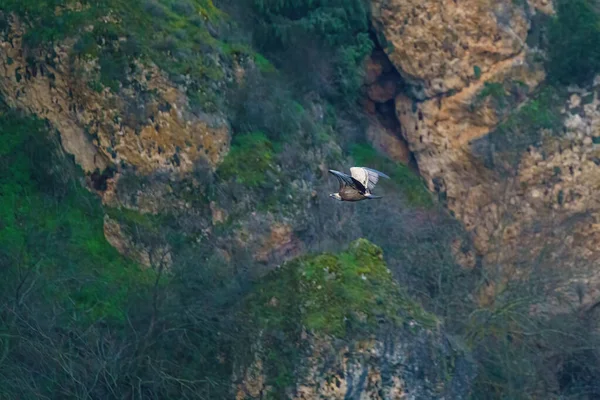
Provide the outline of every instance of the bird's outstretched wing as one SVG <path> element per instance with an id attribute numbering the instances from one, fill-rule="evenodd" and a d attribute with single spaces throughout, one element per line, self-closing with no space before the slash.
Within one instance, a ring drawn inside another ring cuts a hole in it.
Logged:
<path id="1" fill-rule="evenodd" d="M 344 187 L 349 186 L 361 192 L 365 192 L 365 188 L 360 181 L 357 180 L 353 177 L 338 171 L 334 170 L 327 170 L 332 174 L 338 178 L 340 186 L 338 191 L 341 191 Z"/>
<path id="2" fill-rule="evenodd" d="M 390 179 L 387 175 L 377 170 L 365 167 L 351 167 L 350 170 L 352 177 L 358 181 L 366 188 L 371 192 L 379 180 L 379 176 Z"/>

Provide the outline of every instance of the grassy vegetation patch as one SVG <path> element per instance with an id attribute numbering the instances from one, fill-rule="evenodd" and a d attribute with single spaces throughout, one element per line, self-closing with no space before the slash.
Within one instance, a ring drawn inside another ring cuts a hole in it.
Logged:
<path id="1" fill-rule="evenodd" d="M 520 127 L 525 131 L 538 131 L 541 129 L 557 129 L 560 125 L 561 118 L 559 110 L 562 105 L 563 93 L 557 88 L 550 86 L 546 86 L 533 98 L 516 111 L 512 116 L 499 127 L 500 131 L 514 130 Z"/>
<path id="2" fill-rule="evenodd" d="M 234 56 L 249 56 L 253 59 L 255 64 L 258 68 L 261 73 L 267 74 L 277 72 L 277 70 L 270 60 L 269 60 L 263 55 L 257 52 L 250 46 L 246 44 L 242 43 L 232 43 L 220 42 L 220 48 L 225 55 Z"/>
<path id="3" fill-rule="evenodd" d="M 110 217 L 128 226 L 139 226 L 153 230 L 159 229 L 163 222 L 163 217 L 158 215 L 147 214 L 124 208 L 115 208 L 107 207 L 105 210 Z"/>
<path id="4" fill-rule="evenodd" d="M 340 102 L 356 100 L 358 89 L 362 83 L 362 63 L 372 49 L 373 44 L 369 36 L 369 12 L 367 4 L 361 0 L 285 0 L 281 1 L 265 0 L 252 0 L 251 5 L 256 18 L 253 22 L 255 32 L 254 39 L 255 44 L 262 53 L 273 55 L 284 69 L 305 89 L 310 87 L 328 95 L 333 95 Z"/>
<path id="5" fill-rule="evenodd" d="M 434 204 L 430 193 L 419 176 L 412 171 L 406 166 L 396 163 L 381 155 L 368 144 L 356 144 L 351 147 L 350 154 L 352 158 L 356 161 L 357 165 L 366 166 L 377 169 L 389 175 L 392 180 L 406 198 L 410 205 L 418 207 L 430 207 Z"/>
<path id="6" fill-rule="evenodd" d="M 363 238 L 351 243 L 347 251 L 337 254 L 324 254 L 305 257 L 290 263 L 269 275 L 261 286 L 250 299 L 251 310 L 260 323 L 266 327 L 278 328 L 295 314 L 300 317 L 295 322 L 314 332 L 342 338 L 353 332 L 362 331 L 373 332 L 382 320 L 396 324 L 412 319 L 428 328 L 436 325 L 436 318 L 422 310 L 422 308 L 408 298 L 394 281 L 390 272 L 386 267 L 381 249 Z"/>
<path id="7" fill-rule="evenodd" d="M 482 90 L 477 94 L 476 98 L 476 102 L 480 102 L 487 98 L 491 98 L 495 100 L 500 108 L 506 108 L 506 100 L 507 94 L 503 84 L 498 82 L 485 82 Z"/>
<path id="8" fill-rule="evenodd" d="M 68 176 L 72 172 L 67 161 L 61 163 L 50 149 L 55 149 L 44 122 L 30 117 L 25 117 L 14 111 L 1 110 L 0 118 L 0 261 L 10 267 L 5 270 L 2 290 L 8 293 L 15 290 L 20 279 L 28 275 L 27 282 L 35 286 L 36 294 L 58 303 L 74 312 L 81 319 L 90 321 L 107 318 L 121 320 L 129 295 L 151 280 L 151 273 L 142 270 L 136 265 L 124 259 L 106 240 L 103 234 L 103 214 L 99 200 Z"/>
<path id="9" fill-rule="evenodd" d="M 597 45 L 600 41 L 600 18 L 596 2 L 589 0 L 560 0 L 556 2 L 556 14 L 550 22 L 548 33 L 548 77 L 553 83 L 568 84 L 574 83 L 580 84 L 592 79 L 600 69 L 600 49 Z"/>
<path id="10" fill-rule="evenodd" d="M 521 156 L 528 146 L 539 144 L 544 133 L 557 135 L 561 133 L 562 119 L 560 112 L 566 98 L 565 90 L 558 86 L 545 85 L 534 95 L 520 106 L 511 111 L 508 107 L 500 117 L 504 119 L 492 132 L 485 137 L 474 142 L 473 147 L 474 152 L 482 157 L 488 167 L 506 173 L 512 173 L 520 161 Z"/>
<path id="11" fill-rule="evenodd" d="M 525 100 L 530 88 L 524 82 L 516 80 L 508 80 L 501 82 L 485 82 L 483 88 L 478 92 L 470 106 L 472 112 L 476 112 L 478 108 L 482 107 L 486 101 L 490 101 L 490 105 L 492 106 L 499 118 L 504 118 L 510 111 L 513 106 Z"/>
<path id="12" fill-rule="evenodd" d="M 259 187 L 265 180 L 265 173 L 273 168 L 274 149 L 270 140 L 261 132 L 252 133 L 239 135 L 234 137 L 231 149 L 217 171 L 218 175 L 225 180 L 234 180 L 239 183 L 252 187 Z"/>
<path id="13" fill-rule="evenodd" d="M 561 119 L 559 109 L 562 104 L 562 97 L 560 91 L 554 87 L 550 86 L 546 86 L 533 98 L 526 102 L 523 106 L 519 108 L 507 119 L 499 125 L 495 131 L 490 135 L 495 138 L 500 150 L 505 150 L 509 149 L 516 144 L 532 144 L 539 140 L 540 136 L 540 129 L 556 130 L 560 125 Z"/>

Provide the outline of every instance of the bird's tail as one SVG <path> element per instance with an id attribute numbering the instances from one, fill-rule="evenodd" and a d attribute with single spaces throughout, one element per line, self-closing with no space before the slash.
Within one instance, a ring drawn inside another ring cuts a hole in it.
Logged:
<path id="1" fill-rule="evenodd" d="M 376 196 L 370 193 L 367 193 L 366 195 L 365 193 L 365 197 L 369 199 L 379 199 L 383 197 L 384 196 Z"/>

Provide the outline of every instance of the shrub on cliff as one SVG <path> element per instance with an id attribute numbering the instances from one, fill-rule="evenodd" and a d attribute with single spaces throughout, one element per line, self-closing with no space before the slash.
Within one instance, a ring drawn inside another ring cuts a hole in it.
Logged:
<path id="1" fill-rule="evenodd" d="M 558 0 L 556 9 L 557 14 L 550 24 L 548 39 L 549 43 L 548 54 L 549 58 L 548 69 L 549 79 L 562 84 L 581 83 L 592 78 L 600 69 L 600 49 L 597 45 L 600 41 L 600 17 L 591 0 Z"/>
<path id="2" fill-rule="evenodd" d="M 273 148 L 272 144 L 265 135 L 259 132 L 248 134 L 235 136 L 231 150 L 219 167 L 218 174 L 224 179 L 232 179 L 239 183 L 253 187 L 261 186 L 265 179 L 265 173 L 273 168 Z"/>
<path id="3" fill-rule="evenodd" d="M 372 44 L 368 34 L 368 8 L 363 0 L 319 0 L 315 1 L 303 0 L 287 0 L 283 1 L 267 0 L 253 0 L 253 8 L 258 18 L 254 37 L 259 49 L 279 60 L 279 64 L 294 73 L 299 85 L 320 90 L 327 87 L 324 82 L 331 82 L 331 93 L 352 99 L 356 94 L 361 81 L 362 68 L 359 66 L 371 50 Z"/>

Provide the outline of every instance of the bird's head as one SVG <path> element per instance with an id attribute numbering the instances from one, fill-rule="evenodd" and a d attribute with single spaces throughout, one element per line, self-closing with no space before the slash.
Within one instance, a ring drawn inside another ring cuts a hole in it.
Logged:
<path id="1" fill-rule="evenodd" d="M 339 201 L 343 200 L 342 199 L 340 195 L 338 194 L 340 193 L 332 193 L 330 194 L 329 195 L 329 196 Z"/>

